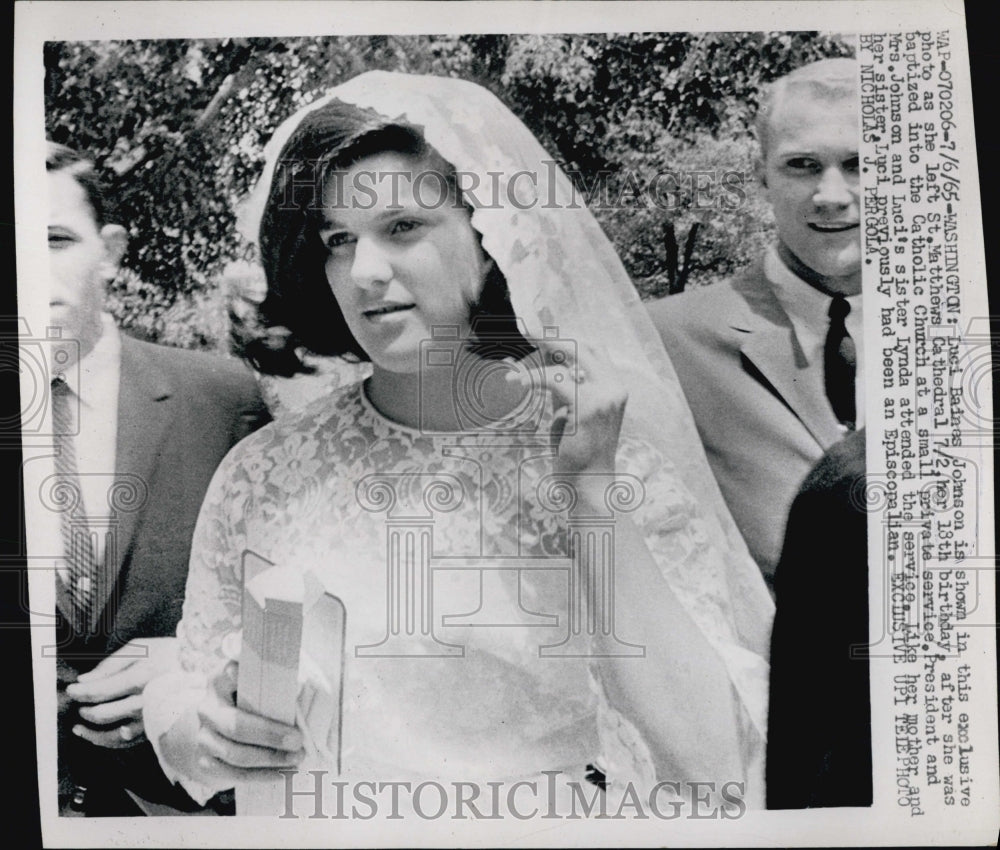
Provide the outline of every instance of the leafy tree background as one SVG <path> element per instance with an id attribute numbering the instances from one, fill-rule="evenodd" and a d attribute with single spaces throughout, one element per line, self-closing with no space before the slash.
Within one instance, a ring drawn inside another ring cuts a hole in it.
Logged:
<path id="1" fill-rule="evenodd" d="M 750 132 L 760 86 L 804 63 L 823 57 L 853 55 L 853 39 L 836 33 L 709 33 L 705 34 L 384 36 L 48 43 L 45 51 L 47 136 L 90 155 L 105 175 L 118 220 L 130 230 L 130 246 L 122 272 L 109 293 L 109 306 L 121 325 L 138 336 L 173 345 L 224 350 L 228 343 L 228 308 L 236 297 L 259 289 L 251 248 L 235 233 L 235 204 L 251 189 L 263 166 L 262 150 L 277 124 L 326 89 L 373 68 L 463 77 L 487 86 L 521 118 L 577 182 L 644 297 L 658 296 L 688 286 L 706 285 L 748 264 L 769 240 L 772 224 L 752 175 L 754 148 Z M 658 204 L 648 202 L 650 184 L 659 185 Z"/>

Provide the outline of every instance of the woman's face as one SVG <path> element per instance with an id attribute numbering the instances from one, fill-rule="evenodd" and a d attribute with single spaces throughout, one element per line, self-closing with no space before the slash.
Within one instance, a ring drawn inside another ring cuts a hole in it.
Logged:
<path id="1" fill-rule="evenodd" d="M 421 345 L 432 338 L 432 327 L 444 327 L 468 338 L 470 310 L 478 299 L 492 262 L 481 248 L 467 210 L 456 203 L 443 178 L 415 156 L 397 153 L 381 153 L 365 158 L 346 171 L 331 175 L 324 187 L 321 238 L 328 252 L 325 268 L 328 281 L 352 333 L 376 367 L 392 372 L 413 373 L 419 370 Z"/>

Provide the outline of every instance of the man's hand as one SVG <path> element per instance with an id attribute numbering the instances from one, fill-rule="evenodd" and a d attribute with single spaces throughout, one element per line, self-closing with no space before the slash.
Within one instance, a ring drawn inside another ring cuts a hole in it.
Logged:
<path id="1" fill-rule="evenodd" d="M 142 719 L 143 689 L 150 680 L 176 666 L 177 646 L 176 637 L 135 639 L 104 659 L 92 670 L 79 676 L 77 681 L 66 688 L 66 695 L 79 705 L 78 712 L 84 723 L 74 726 L 73 733 L 97 746 L 111 748 L 125 748 L 133 746 L 144 738 L 144 728 Z"/>

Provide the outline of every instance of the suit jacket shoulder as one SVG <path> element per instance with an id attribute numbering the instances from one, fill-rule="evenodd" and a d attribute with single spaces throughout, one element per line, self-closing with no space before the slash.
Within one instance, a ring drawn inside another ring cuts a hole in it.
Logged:
<path id="1" fill-rule="evenodd" d="M 240 361 L 219 355 L 149 343 L 123 334 L 123 357 L 126 350 L 132 355 L 144 359 L 178 380 L 179 384 L 212 390 L 226 398 L 257 400 L 259 396 L 255 379 L 249 368 Z"/>
<path id="2" fill-rule="evenodd" d="M 672 359 L 683 358 L 692 343 L 714 347 L 730 347 L 741 344 L 744 338 L 742 332 L 764 325 L 769 326 L 790 327 L 790 322 L 763 272 L 763 261 L 760 260 L 746 270 L 731 278 L 709 285 L 662 298 L 647 305 L 647 309 Z"/>
<path id="3" fill-rule="evenodd" d="M 127 368 L 132 371 L 129 377 L 154 397 L 174 396 L 194 418 L 230 424 L 234 442 L 268 421 L 270 417 L 261 397 L 257 383 L 250 369 L 241 362 L 218 355 L 148 343 L 122 334 L 123 377 Z"/>

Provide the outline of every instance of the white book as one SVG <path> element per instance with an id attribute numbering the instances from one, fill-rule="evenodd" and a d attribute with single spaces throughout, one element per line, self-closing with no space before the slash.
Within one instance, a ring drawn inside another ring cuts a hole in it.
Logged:
<path id="1" fill-rule="evenodd" d="M 344 650 L 345 608 L 340 600 L 327 592 L 314 574 L 286 566 L 277 566 L 249 551 L 244 554 L 243 629 L 236 702 L 240 708 L 291 725 L 297 725 L 305 735 L 308 761 L 318 763 L 331 772 L 339 772 L 340 735 Z M 236 806 L 238 815 L 279 815 L 284 811 L 286 776 L 275 771 L 272 778 L 236 785 Z"/>

